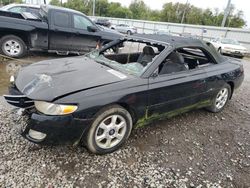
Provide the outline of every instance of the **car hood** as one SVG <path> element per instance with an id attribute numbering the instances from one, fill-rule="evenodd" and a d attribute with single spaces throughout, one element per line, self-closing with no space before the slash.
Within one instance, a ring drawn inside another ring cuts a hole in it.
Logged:
<path id="1" fill-rule="evenodd" d="M 52 60 L 38 62 L 23 68 L 19 72 L 16 79 L 15 83 L 17 88 L 30 99 L 37 100 L 52 101 L 59 97 L 82 91 L 89 89 L 123 81 L 129 79 L 130 76 L 114 70 L 106 66 L 100 64 L 86 57 L 77 57 L 73 58 L 67 58 Z"/>

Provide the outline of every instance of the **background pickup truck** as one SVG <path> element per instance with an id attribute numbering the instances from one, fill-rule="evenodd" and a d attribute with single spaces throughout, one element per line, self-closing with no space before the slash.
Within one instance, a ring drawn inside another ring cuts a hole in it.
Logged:
<path id="1" fill-rule="evenodd" d="M 116 39 L 120 38 L 122 35 L 109 29 L 102 28 L 95 25 L 87 16 L 80 12 L 74 10 L 58 7 L 47 5 L 42 5 L 40 8 L 39 15 L 34 15 L 28 12 L 18 13 L 13 13 L 4 11 L 0 11 L 0 53 L 10 57 L 14 57 L 18 58 L 24 56 L 29 50 L 54 52 L 58 54 L 66 54 L 71 53 L 80 54 L 88 52 L 94 49 L 97 45 L 102 45 Z"/>

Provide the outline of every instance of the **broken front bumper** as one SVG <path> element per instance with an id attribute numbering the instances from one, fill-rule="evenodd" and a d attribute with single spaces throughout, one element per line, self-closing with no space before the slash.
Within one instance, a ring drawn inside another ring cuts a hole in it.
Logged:
<path id="1" fill-rule="evenodd" d="M 19 117 L 23 120 L 20 124 L 16 126 L 21 135 L 25 138 L 32 142 L 42 144 L 56 145 L 59 144 L 77 144 L 87 131 L 91 125 L 92 119 L 81 119 L 76 117 L 72 114 L 66 115 L 61 115 L 55 116 L 42 114 L 37 111 L 34 106 L 34 101 L 23 95 L 14 85 L 9 88 L 10 95 L 6 95 L 4 96 L 7 102 L 12 105 L 18 107 L 18 113 Z"/>
<path id="2" fill-rule="evenodd" d="M 28 115 L 24 111 L 24 116 L 29 116 L 25 119 L 27 119 L 26 124 L 21 130 L 21 135 L 30 141 L 36 143 L 49 145 L 68 144 L 78 144 L 80 140 L 84 135 L 87 131 L 91 124 L 92 120 L 90 119 L 79 119 L 75 118 L 71 115 L 57 116 L 50 116 L 42 114 L 36 113 L 32 113 Z"/>

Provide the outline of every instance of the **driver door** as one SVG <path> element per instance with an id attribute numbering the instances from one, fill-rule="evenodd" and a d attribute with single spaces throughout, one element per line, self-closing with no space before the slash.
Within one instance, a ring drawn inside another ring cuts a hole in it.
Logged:
<path id="1" fill-rule="evenodd" d="M 101 38 L 101 37 L 98 31 L 90 31 L 88 30 L 88 26 L 95 26 L 88 18 L 82 15 L 74 14 L 73 15 L 73 35 L 71 43 L 72 43 L 72 50 L 76 51 L 87 52 L 91 51 L 91 50 L 95 49 L 98 42 Z"/>
<path id="2" fill-rule="evenodd" d="M 153 74 L 149 79 L 149 98 L 148 117 L 155 115 L 165 114 L 166 116 L 183 112 L 187 111 L 192 108 L 204 106 L 209 102 L 206 95 L 207 86 L 206 79 L 206 75 L 205 71 L 201 68 L 196 68 L 198 69 L 187 70 L 159 75 L 160 74 Z M 157 69 L 159 70 L 160 65 Z"/>

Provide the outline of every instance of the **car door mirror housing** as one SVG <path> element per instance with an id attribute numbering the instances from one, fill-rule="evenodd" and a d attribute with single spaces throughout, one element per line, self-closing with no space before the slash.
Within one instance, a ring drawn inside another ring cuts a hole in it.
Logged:
<path id="1" fill-rule="evenodd" d="M 95 26 L 88 26 L 87 29 L 89 32 L 96 32 L 97 31 L 97 27 Z"/>

